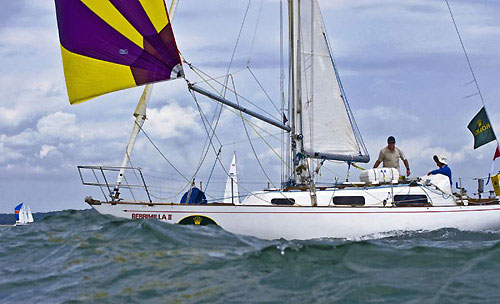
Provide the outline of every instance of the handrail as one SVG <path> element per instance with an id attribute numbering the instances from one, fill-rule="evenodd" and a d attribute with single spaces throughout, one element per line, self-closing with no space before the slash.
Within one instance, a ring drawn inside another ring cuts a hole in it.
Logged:
<path id="1" fill-rule="evenodd" d="M 120 198 L 115 198 L 113 194 L 113 190 L 117 185 L 117 183 L 110 183 L 106 176 L 106 172 L 110 172 L 131 171 L 135 174 L 139 183 L 135 184 L 121 184 L 120 187 L 121 188 L 129 189 L 131 191 L 134 189 L 144 189 L 147 195 L 149 202 L 152 203 L 151 195 L 145 180 L 142 172 L 140 168 L 132 167 L 103 166 L 90 165 L 84 166 L 77 166 L 82 184 L 89 186 L 96 186 L 100 187 L 103 194 L 107 202 L 108 198 L 104 193 L 103 187 L 106 187 L 108 191 L 112 201 L 121 200 Z M 89 181 L 84 178 L 84 174 L 81 172 L 85 170 L 90 170 L 95 178 L 95 181 Z M 103 182 L 98 179 L 96 172 L 100 174 L 103 178 Z"/>

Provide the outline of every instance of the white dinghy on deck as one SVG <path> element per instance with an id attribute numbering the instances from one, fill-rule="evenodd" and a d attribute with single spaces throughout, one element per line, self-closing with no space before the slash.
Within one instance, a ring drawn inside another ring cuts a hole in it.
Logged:
<path id="1" fill-rule="evenodd" d="M 245 114 L 281 129 L 284 133 L 286 152 L 282 157 L 290 170 L 281 188 L 250 192 L 240 201 L 235 156 L 228 172 L 224 198 L 221 203 L 198 200 L 196 204 L 154 201 L 140 169 L 128 167 L 137 135 L 146 119 L 146 108 L 154 82 L 184 77 L 182 64 L 175 41 L 163 0 L 151 0 L 158 14 L 152 14 L 151 7 L 116 5 L 105 10 L 101 6 L 89 3 L 89 7 L 77 1 L 56 0 L 60 36 L 67 84 L 71 102 L 80 102 L 99 95 L 125 88 L 147 84 L 144 93 L 134 114 L 136 120 L 121 167 L 79 166 L 83 184 L 99 186 L 106 201 L 86 197 L 86 202 L 100 213 L 131 219 L 155 218 L 168 223 L 201 225 L 215 224 L 230 232 L 267 239 L 355 238 L 394 231 L 415 231 L 448 228 L 477 231 L 500 229 L 500 206 L 497 198 L 485 199 L 471 199 L 453 194 L 448 178 L 439 175 L 401 181 L 392 170 L 384 168 L 364 173 L 360 182 L 345 182 L 322 187 L 315 185 L 323 163 L 330 161 L 345 161 L 349 167 L 355 162 L 369 162 L 369 156 L 346 97 L 331 51 L 317 0 L 288 0 L 289 34 L 289 108 L 282 111 L 283 122 L 243 107 L 238 100 L 234 102 L 219 94 L 188 82 L 188 87 L 194 98 L 198 94 L 212 99 L 236 111 L 241 117 Z M 87 23 L 95 22 L 106 28 L 102 31 L 73 33 L 65 28 L 79 29 L 78 20 L 67 14 L 70 9 L 78 10 Z M 147 195 L 147 201 L 122 199 L 120 189 L 131 189 L 143 188 Z M 83 64 L 88 56 L 98 56 L 93 72 L 97 72 L 95 76 L 84 73 Z M 96 182 L 85 182 L 81 170 L 91 170 Z M 133 171 L 140 184 L 130 184 L 125 175 L 127 171 Z M 116 183 L 109 183 L 104 172 L 119 174 Z M 96 35 L 110 43 L 92 45 Z M 107 82 L 99 75 L 115 75 L 114 82 Z M 174 0 L 169 11 L 172 18 L 177 4 Z M 190 188 L 194 180 L 185 180 Z M 144 20 L 129 20 L 130 16 Z M 120 16 L 121 23 L 116 22 L 116 16 Z M 141 24 L 152 25 L 142 29 Z M 79 44 L 72 41 L 82 39 Z M 100 175 L 105 181 L 98 181 Z"/>

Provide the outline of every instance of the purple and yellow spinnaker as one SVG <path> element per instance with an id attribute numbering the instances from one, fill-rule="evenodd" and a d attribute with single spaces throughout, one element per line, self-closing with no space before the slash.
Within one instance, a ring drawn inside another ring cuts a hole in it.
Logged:
<path id="1" fill-rule="evenodd" d="M 69 99 L 71 104 L 78 103 L 111 92 L 155 82 L 173 79 L 184 76 L 181 60 L 172 30 L 164 0 L 55 0 L 64 71 Z"/>

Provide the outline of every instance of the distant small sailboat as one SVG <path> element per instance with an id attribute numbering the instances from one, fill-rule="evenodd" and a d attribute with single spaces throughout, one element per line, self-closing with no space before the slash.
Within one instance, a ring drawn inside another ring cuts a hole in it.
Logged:
<path id="1" fill-rule="evenodd" d="M 228 176 L 225 189 L 224 198 L 224 203 L 231 204 L 240 204 L 239 196 L 238 183 L 237 173 L 236 158 L 236 154 L 234 154 L 233 157 Z"/>
<path id="2" fill-rule="evenodd" d="M 29 206 L 27 206 L 27 223 L 33 223 L 34 221 L 34 220 L 31 210 Z"/>
<path id="3" fill-rule="evenodd" d="M 15 226 L 17 226 L 26 225 L 34 222 L 33 216 L 30 207 L 24 204 L 25 203 L 20 203 L 22 204 L 17 205 L 14 210 L 15 210 L 16 221 Z"/>

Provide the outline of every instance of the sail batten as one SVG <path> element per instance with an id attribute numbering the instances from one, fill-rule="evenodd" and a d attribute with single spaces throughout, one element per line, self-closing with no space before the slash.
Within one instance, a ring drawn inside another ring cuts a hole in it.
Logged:
<path id="1" fill-rule="evenodd" d="M 165 6 L 164 0 L 56 0 L 57 17 L 64 69 L 69 99 L 72 104 L 81 102 L 103 94 L 140 85 L 183 77 L 183 71 L 180 57 Z"/>

